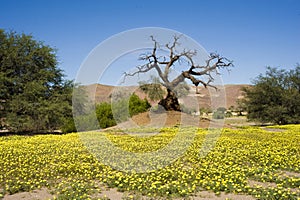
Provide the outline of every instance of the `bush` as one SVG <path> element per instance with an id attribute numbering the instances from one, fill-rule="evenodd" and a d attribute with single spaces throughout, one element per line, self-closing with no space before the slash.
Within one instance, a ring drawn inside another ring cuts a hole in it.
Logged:
<path id="1" fill-rule="evenodd" d="M 228 110 L 224 107 L 221 107 L 217 108 L 217 112 L 218 111 L 222 113 L 224 113 Z"/>
<path id="2" fill-rule="evenodd" d="M 212 109 L 208 107 L 201 107 L 199 110 L 201 116 L 203 116 L 204 114 L 208 115 L 206 114 L 213 113 Z"/>
<path id="3" fill-rule="evenodd" d="M 67 118 L 69 119 L 65 119 L 64 122 L 63 126 L 61 128 L 62 133 L 66 133 L 77 132 L 76 125 L 75 127 L 74 119 L 72 118 Z"/>
<path id="4" fill-rule="evenodd" d="M 196 109 L 194 108 L 188 107 L 183 104 L 180 104 L 180 108 L 183 113 L 191 114 L 196 112 Z"/>
<path id="5" fill-rule="evenodd" d="M 95 114 L 93 113 L 89 113 L 91 114 L 83 115 L 75 117 L 74 122 L 75 120 L 76 124 L 77 131 L 86 131 L 99 129 L 99 125 L 98 121 L 95 117 Z"/>
<path id="6" fill-rule="evenodd" d="M 99 122 L 99 124 L 101 128 L 105 128 L 110 127 L 116 125 L 116 120 L 115 122 L 114 116 L 112 111 L 112 107 L 110 103 L 105 102 L 96 106 L 96 115 Z"/>
<path id="7" fill-rule="evenodd" d="M 146 112 L 151 106 L 149 102 L 145 99 L 143 100 L 139 98 L 136 94 L 132 94 L 129 99 L 130 100 L 125 99 L 121 99 L 118 101 L 111 104 L 105 102 L 100 104 L 96 106 L 96 114 L 101 128 L 105 128 L 113 126 L 117 124 L 118 123 L 125 121 L 130 117 L 139 113 Z"/>
<path id="8" fill-rule="evenodd" d="M 232 112 L 228 111 L 225 113 L 225 116 L 226 118 L 231 117 L 233 116 Z"/>
<path id="9" fill-rule="evenodd" d="M 220 108 L 216 108 L 218 109 L 214 112 L 212 117 L 214 118 L 212 119 L 224 119 L 226 115 L 226 111 L 227 109 L 223 107 L 218 107 Z"/>
<path id="10" fill-rule="evenodd" d="M 215 119 L 224 119 L 225 117 L 225 113 L 220 111 L 215 111 L 212 116 L 214 120 Z"/>
<path id="11" fill-rule="evenodd" d="M 141 100 L 143 99 L 140 99 L 134 92 L 133 96 L 132 94 L 129 100 L 129 113 L 131 117 L 134 115 L 138 114 L 139 113 L 146 112 L 151 106 L 149 102 L 148 103 L 147 99 Z"/>

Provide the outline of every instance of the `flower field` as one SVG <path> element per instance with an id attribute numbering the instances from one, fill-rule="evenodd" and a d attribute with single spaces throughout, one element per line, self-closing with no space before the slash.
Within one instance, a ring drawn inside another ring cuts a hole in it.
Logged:
<path id="1" fill-rule="evenodd" d="M 154 199 L 161 199 L 184 198 L 196 196 L 199 191 L 211 191 L 218 195 L 222 192 L 249 195 L 256 199 L 300 199 L 300 125 L 288 125 L 286 126 L 273 126 L 266 130 L 256 127 L 245 127 L 238 129 L 223 129 L 212 148 L 207 154 L 201 156 L 201 148 L 206 138 L 214 136 L 214 132 L 209 132 L 205 129 L 186 128 L 180 129 L 187 135 L 192 131 L 196 134 L 190 138 L 191 142 L 185 152 L 174 159 L 172 163 L 166 166 L 162 165 L 158 169 L 145 172 L 125 171 L 115 169 L 109 165 L 105 165 L 97 155 L 92 153 L 87 144 L 82 141 L 82 135 L 86 138 L 98 137 L 106 137 L 119 148 L 129 152 L 140 153 L 155 151 L 164 148 L 167 144 L 176 139 L 179 129 L 178 127 L 161 129 L 158 134 L 141 137 L 136 137 L 118 132 L 99 132 L 75 133 L 64 135 L 9 136 L 0 137 L 0 200 L 7 194 L 12 194 L 24 191 L 30 191 L 41 188 L 47 188 L 53 195 L 54 199 L 108 199 L 100 195 L 104 187 L 115 188 L 129 195 L 125 198 L 130 199 L 141 197 L 148 197 Z M 151 167 L 161 164 L 164 160 L 157 159 L 149 164 L 149 160 L 134 160 L 130 163 L 123 162 L 121 158 L 119 164 L 124 164 L 126 169 L 147 162 Z M 95 143 L 94 145 L 109 153 L 113 157 L 109 147 Z M 131 132 L 150 132 L 156 130 L 138 129 Z M 172 151 L 168 151 L 168 156 L 172 157 Z"/>

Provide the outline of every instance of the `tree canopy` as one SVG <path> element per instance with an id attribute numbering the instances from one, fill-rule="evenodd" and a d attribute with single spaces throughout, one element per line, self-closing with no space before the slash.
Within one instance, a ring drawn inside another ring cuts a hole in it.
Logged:
<path id="1" fill-rule="evenodd" d="M 300 65 L 298 64 L 295 69 L 290 70 L 286 70 L 268 67 L 266 73 L 258 76 L 254 81 L 254 86 L 252 87 L 244 88 L 245 96 L 243 103 L 248 114 L 247 116 L 249 120 L 258 121 L 264 123 L 269 122 L 279 124 L 300 123 Z"/>
<path id="2" fill-rule="evenodd" d="M 72 117 L 72 93 L 73 85 L 72 81 L 64 80 L 64 75 L 61 69 L 58 68 L 58 63 L 55 50 L 42 42 L 35 40 L 31 35 L 19 34 L 12 32 L 6 32 L 0 29 L 0 115 L 2 127 L 6 127 L 8 130 L 16 132 L 39 132 L 53 130 L 60 128 L 66 119 Z"/>

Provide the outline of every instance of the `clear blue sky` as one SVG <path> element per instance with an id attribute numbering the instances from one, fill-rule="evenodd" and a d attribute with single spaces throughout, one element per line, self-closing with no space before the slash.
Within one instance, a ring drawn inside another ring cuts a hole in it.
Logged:
<path id="1" fill-rule="evenodd" d="M 217 52 L 233 60 L 235 65 L 230 74 L 224 73 L 223 78 L 224 82 L 233 84 L 248 83 L 260 73 L 264 72 L 266 66 L 279 67 L 289 69 L 295 67 L 296 63 L 300 63 L 300 0 L 206 0 L 162 1 L 122 0 L 118 1 L 110 0 L 68 0 L 0 0 L 0 28 L 30 34 L 49 45 L 58 49 L 59 67 L 63 69 L 68 79 L 74 79 L 81 64 L 91 50 L 102 41 L 115 34 L 130 29 L 144 27 L 162 27 L 176 30 L 190 36 L 198 42 L 209 52 Z"/>

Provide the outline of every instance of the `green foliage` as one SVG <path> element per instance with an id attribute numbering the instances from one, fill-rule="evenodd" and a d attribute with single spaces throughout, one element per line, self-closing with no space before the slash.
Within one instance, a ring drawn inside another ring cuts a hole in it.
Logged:
<path id="1" fill-rule="evenodd" d="M 66 133 L 77 132 L 76 125 L 75 127 L 74 119 L 72 118 L 66 118 L 64 121 L 63 126 L 62 124 L 61 129 L 62 133 Z"/>
<path id="2" fill-rule="evenodd" d="M 34 40 L 32 36 L 23 34 L 19 34 L 12 32 L 7 33 L 0 29 L 0 115 L 7 129 L 14 132 L 40 132 L 58 129 L 62 126 L 65 119 L 72 117 L 71 96 L 73 86 L 72 82 L 63 80 L 63 74 L 61 70 L 57 68 L 57 61 L 54 49 L 38 41 Z"/>
<path id="3" fill-rule="evenodd" d="M 188 107 L 183 104 L 180 104 L 181 111 L 184 113 L 191 114 L 195 113 L 196 111 L 196 109 L 194 108 Z"/>
<path id="4" fill-rule="evenodd" d="M 85 88 L 80 85 L 75 85 L 73 89 L 72 97 L 73 117 L 74 119 L 70 120 L 71 122 L 72 123 L 65 122 L 65 124 L 63 128 L 68 127 L 69 130 L 76 129 L 74 130 L 81 131 L 94 130 L 99 129 L 99 125 L 95 112 L 95 107 L 91 101 L 89 99 L 86 91 Z M 74 126 L 72 129 L 72 124 L 74 121 Z"/>
<path id="5" fill-rule="evenodd" d="M 254 82 L 254 86 L 250 88 L 244 88 L 245 96 L 246 97 L 242 102 L 248 114 L 247 116 L 250 120 L 262 122 L 262 123 L 269 122 L 279 124 L 300 123 L 300 66 L 298 65 L 294 70 L 286 71 L 268 67 L 265 75 L 259 75 Z"/>
<path id="6" fill-rule="evenodd" d="M 115 122 L 114 116 L 112 110 L 111 104 L 105 102 L 96 106 L 96 115 L 99 122 L 99 124 L 101 128 L 105 128 L 110 127 L 116 125 L 116 120 Z"/>
<path id="7" fill-rule="evenodd" d="M 175 95 L 176 93 L 177 98 L 180 98 L 188 95 L 189 93 L 190 88 L 186 82 L 182 82 L 176 86 L 174 90 Z"/>
<path id="8" fill-rule="evenodd" d="M 76 127 L 77 131 L 82 131 L 95 130 L 99 129 L 99 123 L 96 116 L 94 112 L 90 112 L 92 113 L 87 113 L 87 114 L 74 117 L 74 122 L 76 122 Z"/>
<path id="9" fill-rule="evenodd" d="M 215 111 L 212 116 L 214 120 L 215 119 L 224 119 L 225 117 L 225 113 L 224 113 L 220 111 Z"/>
<path id="10" fill-rule="evenodd" d="M 163 84 L 160 82 L 158 77 L 151 76 L 151 80 L 150 81 L 151 83 L 144 82 L 140 82 L 139 85 L 140 85 L 139 87 L 143 92 L 147 94 L 150 100 L 160 100 L 164 98 L 165 94 L 165 92 Z M 182 82 L 176 86 L 172 91 L 175 93 L 177 98 L 183 97 L 187 95 L 188 95 L 190 88 L 186 82 Z"/>
<path id="11" fill-rule="evenodd" d="M 205 114 L 212 113 L 213 112 L 211 108 L 207 107 L 201 107 L 199 110 L 199 111 L 202 116 L 205 112 Z"/>
<path id="12" fill-rule="evenodd" d="M 218 111 L 222 113 L 225 113 L 227 109 L 224 107 L 221 107 L 217 108 L 217 112 Z"/>
<path id="13" fill-rule="evenodd" d="M 224 119 L 226 115 L 226 109 L 227 111 L 227 109 L 223 107 L 219 107 L 214 113 L 213 111 L 213 117 L 212 115 L 213 119 Z M 228 117 L 230 114 L 227 115 Z"/>
<path id="14" fill-rule="evenodd" d="M 151 76 L 151 83 L 144 82 L 140 82 L 139 85 L 141 86 L 139 86 L 142 91 L 148 95 L 149 99 L 153 101 L 157 100 L 161 100 L 164 96 L 165 95 L 165 91 L 164 91 L 161 83 L 160 82 L 158 77 Z"/>
<path id="15" fill-rule="evenodd" d="M 243 116 L 243 112 L 247 111 L 246 106 L 246 101 L 243 99 L 238 99 L 237 102 L 237 107 L 235 109 L 236 112 L 238 112 L 238 116 Z M 244 88 L 243 90 L 245 90 Z"/>
<path id="16" fill-rule="evenodd" d="M 96 114 L 101 128 L 105 128 L 113 126 L 117 124 L 118 123 L 125 121 L 130 117 L 139 113 L 146 112 L 151 106 L 149 102 L 145 99 L 144 100 L 140 99 L 135 93 L 131 95 L 129 99 L 122 99 L 111 104 L 105 102 L 100 104 L 96 106 Z"/>
<path id="17" fill-rule="evenodd" d="M 226 118 L 231 117 L 233 116 L 232 112 L 228 111 L 225 113 L 225 116 Z"/>
<path id="18" fill-rule="evenodd" d="M 148 103 L 147 99 L 141 100 L 143 99 L 140 99 L 135 93 L 131 95 L 129 101 L 129 112 L 130 116 L 137 115 L 135 114 L 146 112 L 151 106 L 149 102 Z"/>
<path id="19" fill-rule="evenodd" d="M 124 98 L 112 103 L 112 111 L 114 119 L 117 123 L 119 123 L 127 120 L 130 116 L 129 112 L 129 108 L 128 104 L 129 104 L 128 98 Z"/>
<path id="20" fill-rule="evenodd" d="M 84 115 L 88 113 L 90 113 L 91 110 L 93 110 L 93 105 L 88 99 L 88 97 L 87 92 L 83 86 L 79 85 L 74 85 L 73 90 L 72 96 L 72 100 L 73 112 L 74 116 L 79 116 Z"/>

